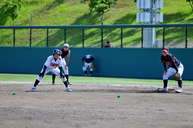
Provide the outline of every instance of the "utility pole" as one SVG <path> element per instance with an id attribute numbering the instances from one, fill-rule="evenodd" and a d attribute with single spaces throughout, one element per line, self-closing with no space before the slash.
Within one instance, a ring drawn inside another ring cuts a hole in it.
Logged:
<path id="1" fill-rule="evenodd" d="M 163 13 L 160 13 L 160 9 L 163 9 L 163 0 L 137 0 L 137 8 L 140 9 L 140 13 L 137 13 L 137 22 L 140 22 L 142 24 L 157 24 L 163 22 Z M 146 48 L 154 48 L 159 46 L 157 45 L 161 46 L 161 44 L 157 44 L 157 43 L 161 43 L 156 41 L 156 28 L 144 28 L 143 39 L 143 47 Z"/>

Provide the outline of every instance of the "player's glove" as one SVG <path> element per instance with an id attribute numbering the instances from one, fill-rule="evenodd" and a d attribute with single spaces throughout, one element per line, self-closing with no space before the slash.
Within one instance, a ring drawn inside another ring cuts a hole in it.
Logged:
<path id="1" fill-rule="evenodd" d="M 181 77 L 180 73 L 176 72 L 178 73 L 175 73 L 174 78 L 174 80 L 178 81 L 179 79 L 180 81 Z"/>
<path id="2" fill-rule="evenodd" d="M 88 67 L 90 68 L 94 68 L 94 65 L 92 64 Z"/>

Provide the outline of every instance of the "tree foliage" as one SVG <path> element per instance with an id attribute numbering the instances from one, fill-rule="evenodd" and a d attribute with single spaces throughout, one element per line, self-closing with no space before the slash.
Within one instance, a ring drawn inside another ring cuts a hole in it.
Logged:
<path id="1" fill-rule="evenodd" d="M 82 2 L 88 3 L 90 11 L 92 12 L 96 12 L 100 15 L 101 19 L 101 24 L 103 24 L 103 17 L 104 13 L 105 13 L 111 10 L 111 6 L 112 4 L 116 4 L 117 0 L 79 0 Z"/>
<path id="2" fill-rule="evenodd" d="M 193 0 L 186 0 L 187 3 L 188 1 L 191 7 L 193 12 Z"/>
<path id="3" fill-rule="evenodd" d="M 1 17 L 4 18 L 10 17 L 13 21 L 16 19 L 19 14 L 19 12 L 21 9 L 23 4 L 22 0 L 14 0 L 10 1 L 7 1 L 2 4 L 0 9 Z"/>

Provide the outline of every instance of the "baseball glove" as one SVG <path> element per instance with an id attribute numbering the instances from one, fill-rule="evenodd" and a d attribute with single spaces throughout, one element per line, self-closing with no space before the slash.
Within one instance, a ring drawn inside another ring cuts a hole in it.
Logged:
<path id="1" fill-rule="evenodd" d="M 181 75 L 178 73 L 177 72 L 174 76 L 174 80 L 178 81 L 179 80 L 181 79 Z"/>
<path id="2" fill-rule="evenodd" d="M 94 68 L 94 65 L 92 64 L 88 67 L 90 68 Z"/>

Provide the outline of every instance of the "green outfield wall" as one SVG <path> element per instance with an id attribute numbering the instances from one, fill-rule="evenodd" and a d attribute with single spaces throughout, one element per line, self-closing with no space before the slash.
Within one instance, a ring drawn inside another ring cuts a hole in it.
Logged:
<path id="1" fill-rule="evenodd" d="M 82 57 L 87 54 L 90 54 L 94 56 L 96 60 L 95 67 L 94 76 L 115 77 L 138 78 L 146 78 L 161 79 L 164 69 L 160 59 L 161 53 L 161 49 L 132 48 L 70 48 L 71 52 L 69 67 L 70 75 L 75 75 L 79 76 L 83 75 L 81 60 Z M 0 47 L 0 61 L 1 59 L 0 68 L 0 73 L 26 73 L 35 74 L 39 73 L 43 65 L 47 58 L 47 56 L 52 55 L 52 51 L 57 48 L 53 47 L 11 47 Z M 189 48 L 190 49 L 170 49 L 170 52 L 180 60 L 181 60 L 185 68 L 183 76 L 183 79 L 189 80 L 193 80 L 193 49 Z"/>

